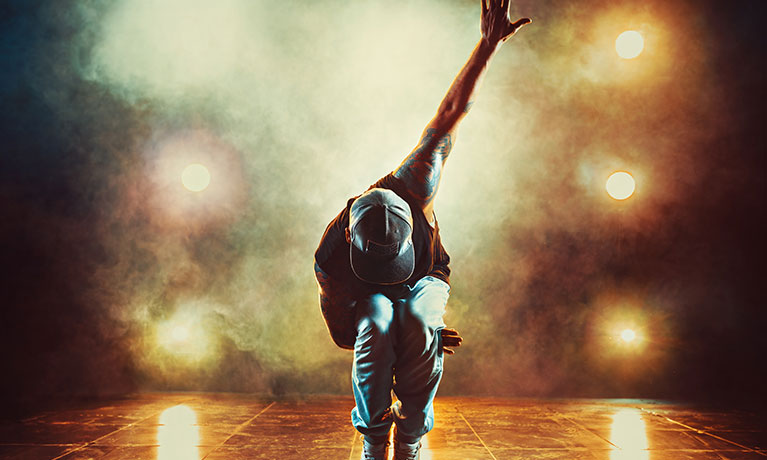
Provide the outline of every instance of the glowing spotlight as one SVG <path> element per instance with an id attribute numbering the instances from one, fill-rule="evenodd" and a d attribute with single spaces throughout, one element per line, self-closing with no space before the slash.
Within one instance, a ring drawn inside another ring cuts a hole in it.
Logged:
<path id="1" fill-rule="evenodd" d="M 621 337 L 626 343 L 631 342 L 635 340 L 636 338 L 636 334 L 634 330 L 630 329 L 624 329 L 621 333 Z"/>
<path id="2" fill-rule="evenodd" d="M 189 329 L 185 326 L 181 325 L 177 325 L 172 328 L 171 333 L 171 338 L 176 342 L 184 342 L 188 340 L 189 336 Z"/>
<path id="3" fill-rule="evenodd" d="M 644 43 L 643 38 L 639 32 L 635 31 L 625 31 L 618 36 L 615 42 L 615 47 L 616 51 L 621 58 L 628 59 L 636 58 L 643 51 Z"/>
<path id="4" fill-rule="evenodd" d="M 185 315 L 181 314 L 176 317 L 157 325 L 156 334 L 158 344 L 162 346 L 167 353 L 193 361 L 198 361 L 208 356 L 211 351 L 210 337 L 203 328 L 199 318 L 196 318 L 192 315 Z"/>
<path id="5" fill-rule="evenodd" d="M 207 168 L 203 165 L 198 163 L 188 165 L 183 171 L 181 177 L 184 187 L 193 192 L 198 192 L 207 188 L 210 182 L 211 177 Z"/>
<path id="6" fill-rule="evenodd" d="M 617 200 L 624 200 L 632 196 L 635 190 L 635 182 L 633 177 L 627 172 L 619 171 L 610 175 L 606 183 L 606 191 L 611 197 Z"/>

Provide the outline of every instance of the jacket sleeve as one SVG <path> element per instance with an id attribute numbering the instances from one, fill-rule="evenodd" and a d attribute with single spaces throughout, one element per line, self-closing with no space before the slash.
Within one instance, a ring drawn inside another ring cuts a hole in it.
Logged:
<path id="1" fill-rule="evenodd" d="M 449 255 L 443 246 L 439 234 L 439 228 L 435 219 L 435 233 L 433 253 L 433 267 L 429 275 L 440 279 L 449 284 L 450 269 L 449 265 L 450 259 Z"/>

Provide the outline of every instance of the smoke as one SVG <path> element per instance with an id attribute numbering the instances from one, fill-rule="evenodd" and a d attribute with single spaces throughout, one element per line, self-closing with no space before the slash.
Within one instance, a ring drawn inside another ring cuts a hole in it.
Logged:
<path id="1" fill-rule="evenodd" d="M 34 193 L 48 198 L 32 231 L 44 233 L 50 221 L 68 254 L 46 253 L 57 269 L 71 264 L 63 259 L 85 247 L 66 281 L 77 286 L 68 305 L 105 350 L 96 368 L 125 369 L 114 378 L 147 389 L 348 393 L 351 355 L 332 346 L 320 315 L 311 258 L 324 228 L 347 201 L 398 165 L 414 144 L 479 37 L 479 5 L 469 1 L 321 2 L 72 0 L 45 4 L 31 13 L 42 29 L 21 71 L 24 87 L 5 84 L 7 95 L 33 94 L 40 110 L 18 103 L 50 141 L 23 140 L 21 148 L 37 153 L 61 185 Z M 733 246 L 719 217 L 731 199 L 765 178 L 734 186 L 730 177 L 747 171 L 750 158 L 725 164 L 719 144 L 738 121 L 739 87 L 722 86 L 708 8 L 692 3 L 592 1 L 585 5 L 553 1 L 515 3 L 512 14 L 535 20 L 497 53 L 472 111 L 462 125 L 436 203 L 443 241 L 453 260 L 452 292 L 446 322 L 463 333 L 466 346 L 447 362 L 442 394 L 647 396 L 677 394 L 681 385 L 666 376 L 675 369 L 690 379 L 704 372 L 685 358 L 711 351 L 699 344 L 704 320 L 689 322 L 690 314 L 707 310 L 705 318 L 719 318 L 718 297 L 731 304 L 730 328 L 716 333 L 729 340 L 752 312 L 737 292 L 747 281 L 721 278 Z M 648 338 L 643 352 L 620 352 L 611 338 L 619 321 L 634 322 Z M 605 178 L 615 170 L 630 171 L 638 183 L 635 197 L 616 203 L 604 191 Z M 645 50 L 637 60 L 618 59 L 612 45 L 619 32 L 631 29 L 644 34 Z M 202 163 L 211 171 L 211 185 L 203 192 L 190 192 L 181 185 L 180 172 L 190 163 Z M 95 364 L 90 344 L 75 344 L 61 352 Z M 32 192 L 17 176 L 4 186 L 16 197 Z M 733 213 L 739 227 L 754 205 L 748 202 Z M 32 171 L 34 162 L 18 158 L 15 169 Z M 69 314 L 58 311 L 40 337 Z M 180 325 L 187 327 L 175 341 L 167 338 Z M 39 206 L 32 198 L 19 209 Z"/>
<path id="2" fill-rule="evenodd" d="M 130 151 L 121 152 L 130 165 L 109 182 L 120 196 L 98 205 L 112 208 L 99 227 L 114 263 L 97 268 L 97 294 L 117 300 L 110 313 L 139 331 L 128 342 L 145 386 L 263 390 L 339 392 L 348 388 L 348 356 L 330 343 L 319 313 L 311 257 L 326 224 L 349 198 L 392 169 L 410 149 L 463 61 L 453 58 L 456 47 L 467 56 L 476 37 L 474 10 L 465 6 L 439 7 L 426 3 L 393 7 L 375 3 L 276 4 L 233 1 L 210 6 L 209 2 L 114 2 L 108 5 L 79 2 L 64 12 L 84 26 L 72 44 L 77 49 L 79 77 L 139 111 L 147 130 L 136 137 Z M 198 340 L 206 339 L 207 349 L 194 356 L 186 346 L 186 357 L 158 344 L 159 324 L 202 323 Z M 211 171 L 211 186 L 197 195 L 184 190 L 177 178 L 185 164 L 204 163 Z M 232 349 L 253 357 L 240 376 L 235 372 L 209 379 L 191 378 L 189 372 L 213 369 L 231 358 Z"/>

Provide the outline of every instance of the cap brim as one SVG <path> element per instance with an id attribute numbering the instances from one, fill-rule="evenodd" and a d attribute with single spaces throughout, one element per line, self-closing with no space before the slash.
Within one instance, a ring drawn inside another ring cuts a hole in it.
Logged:
<path id="1" fill-rule="evenodd" d="M 363 281 L 375 284 L 398 284 L 407 280 L 412 276 L 415 266 L 415 256 L 412 241 L 410 241 L 406 250 L 396 256 L 383 257 L 364 253 L 351 243 L 350 255 L 350 259 L 352 270 L 357 277 Z"/>

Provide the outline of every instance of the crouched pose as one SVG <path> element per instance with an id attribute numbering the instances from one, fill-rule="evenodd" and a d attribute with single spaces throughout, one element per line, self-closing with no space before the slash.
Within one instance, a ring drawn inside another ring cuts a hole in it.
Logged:
<path id="1" fill-rule="evenodd" d="M 346 206 L 327 227 L 315 255 L 315 272 L 319 287 L 321 310 L 333 341 L 341 348 L 354 350 L 352 381 L 356 406 L 352 412 L 352 424 L 364 436 L 362 459 L 387 459 L 390 428 L 394 425 L 394 459 L 417 459 L 421 438 L 434 424 L 432 403 L 442 376 L 443 353 L 452 354 L 462 341 L 457 331 L 445 327 L 443 317 L 449 293 L 450 259 L 442 245 L 434 212 L 434 201 L 441 179 L 441 173 L 455 140 L 457 126 L 471 107 L 478 84 L 492 57 L 502 43 L 531 20 L 526 18 L 513 22 L 508 18 L 509 0 L 482 0 L 481 38 L 445 96 L 434 118 L 429 122 L 417 146 L 393 172 L 385 176 L 360 195 L 348 200 Z M 398 400 L 392 405 L 392 392 Z"/>

